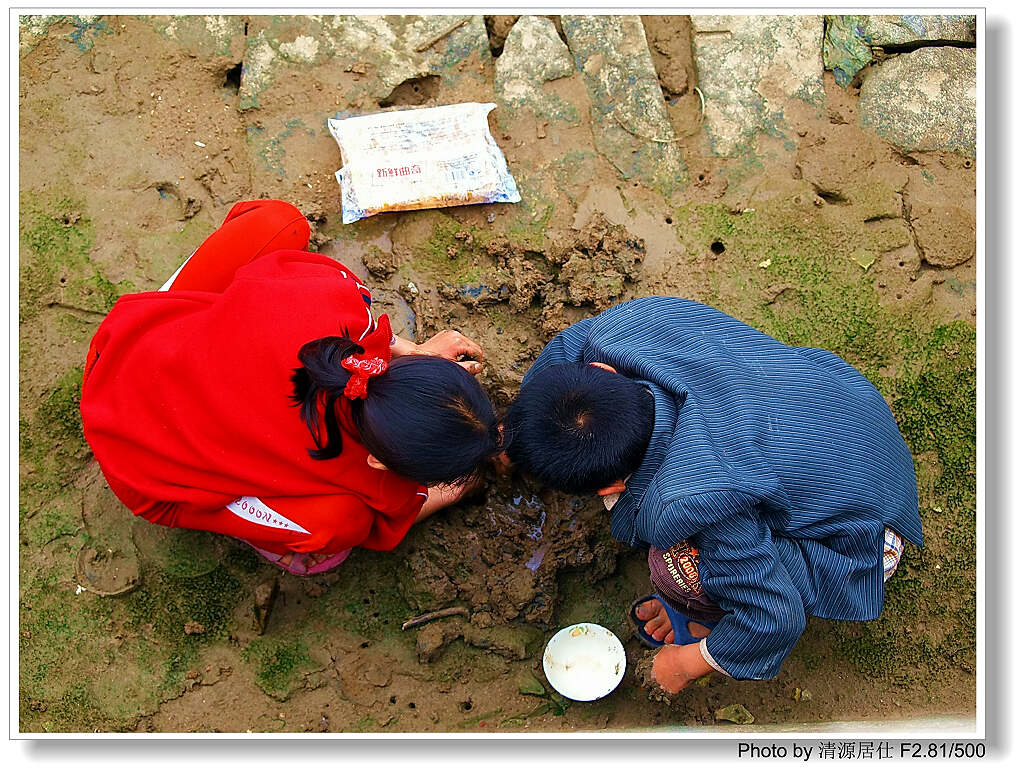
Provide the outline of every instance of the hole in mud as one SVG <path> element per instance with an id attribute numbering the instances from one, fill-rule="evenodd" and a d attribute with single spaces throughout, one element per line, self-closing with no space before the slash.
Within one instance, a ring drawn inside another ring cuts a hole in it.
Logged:
<path id="1" fill-rule="evenodd" d="M 240 90 L 243 67 L 242 61 L 225 72 L 225 79 L 222 87 L 229 88 L 236 93 Z"/>
<path id="2" fill-rule="evenodd" d="M 471 699 L 466 700 L 460 703 L 460 708 L 464 711 L 470 711 L 473 706 Z"/>
<path id="3" fill-rule="evenodd" d="M 965 159 L 963 163 L 963 167 L 966 169 L 969 169 L 973 167 L 973 161 L 970 159 Z"/>
<path id="4" fill-rule="evenodd" d="M 416 708 L 416 704 L 413 702 L 409 702 L 408 707 L 410 709 L 414 709 Z"/>
<path id="5" fill-rule="evenodd" d="M 830 204 L 846 204 L 849 202 L 844 195 L 823 190 L 817 190 L 818 197 Z"/>
<path id="6" fill-rule="evenodd" d="M 368 605 L 370 602 L 369 598 L 363 598 L 363 603 Z"/>
<path id="7" fill-rule="evenodd" d="M 370 643 L 368 641 L 360 644 L 360 648 L 362 648 L 364 649 L 369 647 Z"/>
<path id="8" fill-rule="evenodd" d="M 383 100 L 378 103 L 380 107 L 389 107 L 398 105 L 411 106 L 421 105 L 433 99 L 438 94 L 441 78 L 437 75 L 429 75 L 419 78 L 411 78 L 401 83 Z"/>
<path id="9" fill-rule="evenodd" d="M 724 253 L 726 249 L 724 244 L 720 241 L 716 240 L 711 243 L 710 248 L 712 252 L 717 255 Z"/>
<path id="10" fill-rule="evenodd" d="M 394 704 L 396 703 L 397 699 L 398 698 L 394 695 L 393 695 L 389 697 L 389 703 Z"/>
<path id="11" fill-rule="evenodd" d="M 665 218 L 665 223 L 670 225 L 674 222 L 673 221 L 672 217 L 668 216 L 666 217 Z"/>
<path id="12" fill-rule="evenodd" d="M 698 175 L 698 181 L 704 181 L 706 177 L 705 176 L 703 173 Z"/>
<path id="13" fill-rule="evenodd" d="M 905 262 L 903 261 L 899 261 L 898 264 L 898 266 L 903 267 L 905 264 Z"/>
<path id="14" fill-rule="evenodd" d="M 61 285 L 65 285 L 67 282 L 67 278 L 62 277 L 59 281 Z"/>

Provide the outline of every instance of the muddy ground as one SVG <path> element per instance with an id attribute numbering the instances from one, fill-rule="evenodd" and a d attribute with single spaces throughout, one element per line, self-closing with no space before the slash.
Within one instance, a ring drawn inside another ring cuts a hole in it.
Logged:
<path id="1" fill-rule="evenodd" d="M 494 100 L 493 59 L 484 51 L 460 65 L 473 76 L 405 84 L 383 99 L 367 95 L 365 67 L 287 69 L 262 93 L 257 107 L 240 109 L 238 71 L 246 39 L 231 35 L 215 50 L 187 46 L 159 17 L 109 17 L 87 23 L 57 23 L 30 38 L 20 50 L 20 507 L 20 730 L 24 732 L 115 731 L 450 731 L 570 731 L 712 724 L 718 708 L 741 703 L 761 725 L 975 713 L 975 261 L 973 243 L 975 176 L 972 158 L 940 153 L 903 154 L 856 126 L 856 90 L 843 91 L 826 73 L 826 108 L 800 126 L 795 148 L 763 136 L 756 158 L 712 157 L 703 136 L 686 16 L 645 21 L 689 181 L 666 196 L 624 178 L 594 149 L 586 89 L 578 76 L 546 83 L 546 89 L 578 107 L 579 121 L 544 124 L 492 112 L 491 127 L 523 195 L 523 203 L 389 214 L 342 226 L 335 172 L 340 157 L 324 121 L 337 112 L 393 105 Z M 451 326 L 480 341 L 488 355 L 482 379 L 498 406 L 505 407 L 546 340 L 573 321 L 631 297 L 668 293 L 708 302 L 789 343 L 826 347 L 858 366 L 885 394 L 916 457 L 926 546 L 907 549 L 879 620 L 855 625 L 813 619 L 776 680 L 754 683 L 712 677 L 666 704 L 649 700 L 630 675 L 612 695 L 594 704 L 567 703 L 544 686 L 539 649 L 557 627 L 594 620 L 620 634 L 632 664 L 641 652 L 624 619 L 628 603 L 649 590 L 644 554 L 613 543 L 601 504 L 547 492 L 520 478 L 494 478 L 484 495 L 425 522 L 392 553 L 355 552 L 338 572 L 307 579 L 284 574 L 233 542 L 134 521 L 105 488 L 82 435 L 76 400 L 87 341 L 119 294 L 157 288 L 241 198 L 277 197 L 297 204 L 314 226 L 314 247 L 362 273 L 397 327 L 420 340 Z M 461 614 L 402 632 L 400 624 L 423 611 L 461 606 Z M 489 24 L 495 52 L 507 19 Z M 254 35 L 267 17 L 252 17 L 244 35 Z"/>

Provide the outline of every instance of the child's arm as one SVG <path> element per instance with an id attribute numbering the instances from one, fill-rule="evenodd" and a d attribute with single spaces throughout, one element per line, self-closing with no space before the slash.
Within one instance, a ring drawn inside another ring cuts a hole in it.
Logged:
<path id="1" fill-rule="evenodd" d="M 757 511 L 752 498 L 742 493 L 724 491 L 702 494 L 679 502 L 685 509 L 666 509 L 666 516 L 706 522 L 699 531 L 665 534 L 674 541 L 687 537 L 700 552 L 701 582 L 705 591 L 727 614 L 702 642 L 693 644 L 691 653 L 701 653 L 708 664 L 737 679 L 767 679 L 777 674 L 782 662 L 802 634 L 806 621 L 803 600 L 778 556 L 769 528 Z"/>
<path id="2" fill-rule="evenodd" d="M 482 487 L 482 481 L 476 479 L 457 485 L 439 485 L 428 488 L 427 497 L 416 518 L 416 523 L 440 510 L 456 503 L 470 495 Z"/>

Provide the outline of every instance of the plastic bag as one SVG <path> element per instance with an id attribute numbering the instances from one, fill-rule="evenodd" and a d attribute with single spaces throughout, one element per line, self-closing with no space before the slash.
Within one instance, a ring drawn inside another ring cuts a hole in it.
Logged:
<path id="1" fill-rule="evenodd" d="M 354 117 L 328 120 L 328 125 L 341 150 L 342 168 L 335 174 L 341 188 L 342 223 L 349 223 L 382 212 L 501 202 L 519 202 L 521 198 L 502 153 L 489 132 L 487 116 L 496 104 L 464 103 L 432 108 L 394 111 Z"/>

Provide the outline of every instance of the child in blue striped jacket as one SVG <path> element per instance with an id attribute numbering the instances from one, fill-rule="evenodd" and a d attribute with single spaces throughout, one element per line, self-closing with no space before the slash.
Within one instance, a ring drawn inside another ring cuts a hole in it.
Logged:
<path id="1" fill-rule="evenodd" d="M 630 545 L 647 547 L 655 593 L 635 602 L 631 613 L 642 641 L 664 647 L 654 660 L 653 677 L 672 694 L 713 669 L 738 679 L 772 678 L 804 630 L 806 614 L 832 619 L 869 620 L 881 614 L 885 582 L 898 561 L 905 539 L 923 545 L 912 456 L 882 395 L 850 365 L 826 350 L 788 346 L 710 307 L 681 298 L 651 297 L 630 301 L 572 325 L 552 340 L 526 375 L 520 395 L 506 415 L 509 459 L 546 485 L 572 494 L 599 493 L 611 512 L 611 534 Z"/>

